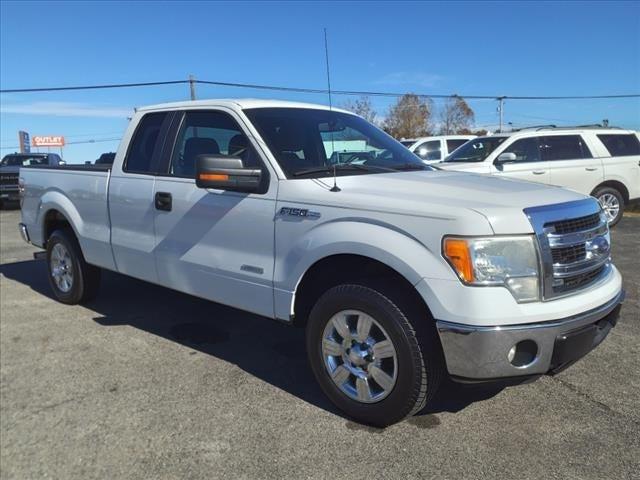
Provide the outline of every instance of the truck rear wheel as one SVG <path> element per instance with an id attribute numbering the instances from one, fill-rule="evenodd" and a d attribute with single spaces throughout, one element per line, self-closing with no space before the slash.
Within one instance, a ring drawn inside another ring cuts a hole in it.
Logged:
<path id="1" fill-rule="evenodd" d="M 421 410 L 435 395 L 443 377 L 444 363 L 436 333 L 429 318 L 417 318 L 411 306 L 398 305 L 380 291 L 365 286 L 348 284 L 334 287 L 321 296 L 311 311 L 306 333 L 308 355 L 312 370 L 323 391 L 335 405 L 351 417 L 363 423 L 383 427 L 393 424 Z"/>
<path id="2" fill-rule="evenodd" d="M 100 283 L 100 268 L 87 264 L 74 234 L 67 229 L 53 231 L 47 242 L 47 261 L 49 282 L 56 297 L 60 302 L 67 304 L 76 304 L 88 301 L 95 297 L 98 291 Z"/>

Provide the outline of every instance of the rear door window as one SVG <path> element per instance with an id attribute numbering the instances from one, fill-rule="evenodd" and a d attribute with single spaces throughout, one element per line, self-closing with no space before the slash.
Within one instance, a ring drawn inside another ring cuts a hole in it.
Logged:
<path id="1" fill-rule="evenodd" d="M 541 142 L 540 146 L 542 153 L 542 158 L 546 161 L 592 158 L 592 154 L 588 148 L 580 135 L 559 135 L 555 136 L 547 136 L 541 137 Z"/>
<path id="2" fill-rule="evenodd" d="M 597 136 L 602 143 L 604 144 L 611 156 L 627 156 L 640 155 L 640 142 L 635 134 L 602 134 Z"/>
<path id="3" fill-rule="evenodd" d="M 124 165 L 123 170 L 129 173 L 136 173 L 149 174 L 158 173 L 158 163 L 164 135 L 160 135 L 163 125 L 166 127 L 168 112 L 147 113 L 142 117 L 131 142 Z"/>

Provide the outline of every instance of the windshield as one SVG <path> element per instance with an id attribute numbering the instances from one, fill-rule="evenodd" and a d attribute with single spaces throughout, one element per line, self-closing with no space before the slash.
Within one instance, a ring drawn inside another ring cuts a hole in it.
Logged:
<path id="1" fill-rule="evenodd" d="M 325 177 L 333 175 L 333 167 L 336 166 L 336 175 L 348 175 L 367 174 L 416 169 L 431 170 L 415 155 L 389 136 L 358 116 L 325 110 L 293 108 L 258 108 L 245 110 L 246 114 L 255 126 L 280 165 L 288 178 L 304 176 Z"/>
<path id="2" fill-rule="evenodd" d="M 18 156 L 12 155 L 4 158 L 1 163 L 2 166 L 22 166 L 43 165 L 47 165 L 47 161 L 46 157 L 40 156 L 32 156 L 34 157 L 26 156 Z"/>
<path id="3" fill-rule="evenodd" d="M 496 137 L 483 137 L 474 139 L 469 141 L 457 149 L 444 162 L 483 162 L 499 145 L 505 141 L 507 137 L 501 136 L 503 137 L 494 136 Z"/>

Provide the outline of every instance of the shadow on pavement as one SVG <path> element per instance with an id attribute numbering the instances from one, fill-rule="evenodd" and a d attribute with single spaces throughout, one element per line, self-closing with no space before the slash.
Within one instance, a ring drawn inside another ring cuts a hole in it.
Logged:
<path id="1" fill-rule="evenodd" d="M 170 340 L 207 355 L 211 355 L 236 365 L 248 373 L 315 406 L 344 417 L 326 398 L 318 386 L 307 363 L 303 328 L 295 328 L 258 316 L 118 274 L 104 271 L 99 297 L 84 306 L 97 314 L 92 320 L 105 327 L 127 325 Z M 465 386 L 447 382 L 442 393 L 434 404 L 420 413 L 426 426 L 430 428 L 434 425 L 434 413 L 460 411 L 470 404 L 490 398 L 501 391 L 500 387 Z M 32 260 L 0 265 L 0 273 L 9 279 L 25 284 L 41 295 L 53 298 L 47 279 L 46 264 L 42 261 Z"/>

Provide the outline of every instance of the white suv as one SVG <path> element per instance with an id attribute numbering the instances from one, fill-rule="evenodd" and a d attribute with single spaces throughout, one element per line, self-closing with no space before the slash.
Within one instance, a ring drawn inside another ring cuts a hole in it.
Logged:
<path id="1" fill-rule="evenodd" d="M 630 130 L 588 127 L 576 128 L 540 127 L 477 138 L 460 148 L 443 163 L 439 164 L 442 169 L 464 171 L 510 177 L 564 187 L 596 197 L 602 205 L 611 226 L 615 225 L 622 217 L 625 205 L 630 201 L 640 198 L 640 140 L 637 132 Z"/>
<path id="2" fill-rule="evenodd" d="M 404 139 L 400 142 L 424 161 L 423 162 L 428 164 L 442 161 L 456 149 L 470 140 L 477 137 L 474 135 L 448 135 L 444 136 L 438 136 L 424 137 L 409 139 Z"/>

